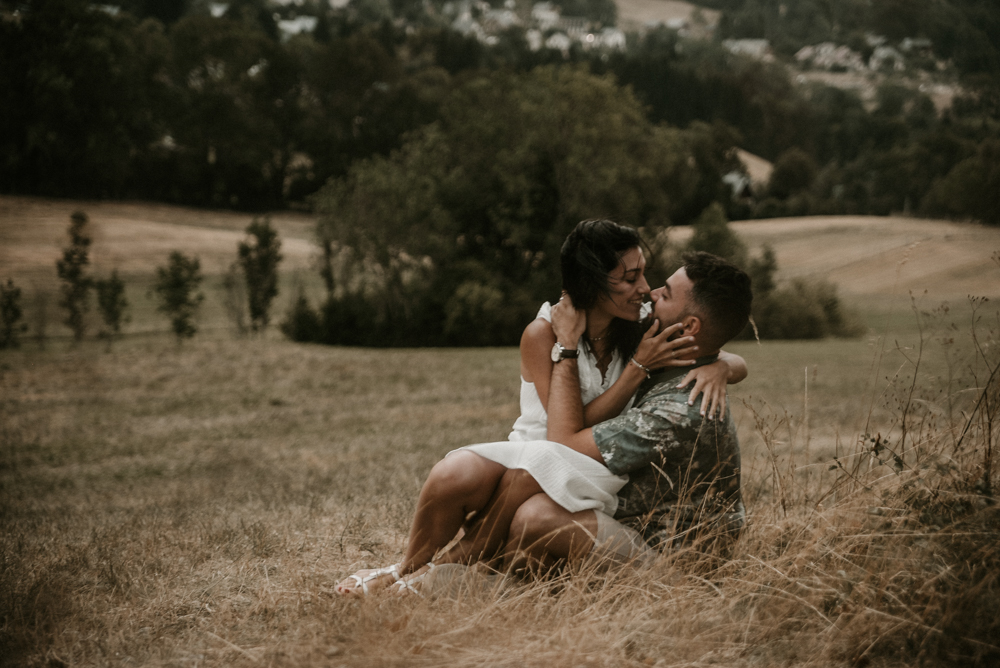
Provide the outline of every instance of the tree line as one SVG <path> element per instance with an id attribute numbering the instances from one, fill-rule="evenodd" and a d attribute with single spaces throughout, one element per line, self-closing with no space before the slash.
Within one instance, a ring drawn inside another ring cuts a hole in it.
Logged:
<path id="1" fill-rule="evenodd" d="M 855 44 L 868 32 L 931 37 L 936 55 L 924 65 L 951 62 L 965 91 L 943 115 L 920 90 L 884 84 L 872 110 L 850 92 L 823 86 L 795 86 L 784 67 L 733 56 L 715 42 L 687 41 L 665 27 L 632 39 L 624 52 L 530 50 L 522 28 L 509 28 L 492 47 L 450 29 L 431 3 L 354 1 L 339 11 L 317 2 L 297 8 L 318 15 L 314 31 L 282 40 L 275 21 L 290 10 L 258 0 L 233 0 L 223 16 L 212 16 L 206 5 L 178 0 L 126 0 L 116 15 L 82 0 L 6 0 L 0 4 L 0 111 L 8 125 L 0 140 L 0 188 L 6 192 L 100 198 L 140 198 L 196 205 L 260 210 L 311 205 L 310 197 L 331 179 L 344 179 L 357 161 L 399 150 L 406 135 L 441 119 L 443 106 L 472 78 L 526 74 L 541 66 L 579 68 L 632 89 L 649 121 L 688 129 L 694 123 L 725 124 L 738 145 L 780 164 L 778 184 L 752 201 L 731 202 L 723 190 L 714 197 L 736 218 L 811 213 L 883 214 L 900 211 L 1000 221 L 994 176 L 988 168 L 1000 146 L 1000 7 L 974 0 L 929 1 L 869 0 L 829 1 L 717 0 L 701 3 L 723 9 L 719 37 L 767 37 L 784 55 L 803 44 L 828 39 Z M 687 225 L 701 210 L 674 208 L 670 223 Z M 607 13 L 600 4 L 578 3 L 580 12 Z"/>
<path id="2" fill-rule="evenodd" d="M 125 282 L 114 269 L 107 278 L 97 278 L 90 273 L 90 248 L 92 241 L 87 213 L 77 210 L 71 216 L 67 233 L 70 241 L 55 264 L 59 285 L 59 305 L 64 311 L 63 323 L 72 333 L 74 344 L 84 340 L 88 331 L 89 317 L 95 293 L 101 327 L 97 336 L 107 342 L 108 350 L 122 335 L 122 327 L 131 320 Z M 247 237 L 237 245 L 236 258 L 224 281 L 227 313 L 238 334 L 263 331 L 270 323 L 272 302 L 278 293 L 278 265 L 282 259 L 280 239 L 267 218 L 253 220 L 245 230 Z M 156 275 L 150 294 L 156 301 L 158 311 L 168 318 L 171 330 L 179 343 L 194 336 L 198 332 L 197 315 L 205 296 L 199 288 L 203 280 L 199 258 L 172 250 L 165 265 L 156 267 Z M 9 278 L 0 287 L 0 348 L 18 348 L 27 331 L 20 287 Z M 35 333 L 40 345 L 44 345 L 45 333 L 41 329 Z"/>

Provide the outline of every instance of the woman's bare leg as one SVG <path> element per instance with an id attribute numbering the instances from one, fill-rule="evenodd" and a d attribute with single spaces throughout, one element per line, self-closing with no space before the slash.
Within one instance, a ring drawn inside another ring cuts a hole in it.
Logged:
<path id="1" fill-rule="evenodd" d="M 529 473 L 521 469 L 510 469 L 505 471 L 491 498 L 487 504 L 465 529 L 465 533 L 458 542 L 436 559 L 434 563 L 471 563 L 482 560 L 489 560 L 499 555 L 506 543 L 511 522 L 518 508 L 527 500 L 543 490 Z"/>
<path id="2" fill-rule="evenodd" d="M 460 451 L 450 455 L 434 466 L 421 490 L 416 513 L 412 522 L 405 557 L 398 567 L 398 575 L 405 575 L 417 570 L 432 559 L 435 553 L 454 539 L 469 513 L 481 511 L 488 503 L 507 469 L 503 466 L 469 451 Z M 361 593 L 359 580 L 374 574 L 375 570 L 362 570 L 337 584 L 337 592 L 346 595 Z M 370 593 L 391 585 L 396 578 L 388 573 L 366 581 L 365 586 Z"/>
<path id="3" fill-rule="evenodd" d="M 432 470 L 421 491 L 417 510 L 412 523 L 405 556 L 400 565 L 400 573 L 409 573 L 430 561 L 438 550 L 448 544 L 456 535 L 470 513 L 482 511 L 488 504 L 507 469 L 503 466 L 469 451 L 461 451 L 452 454 L 437 464 Z"/>
<path id="4" fill-rule="evenodd" d="M 504 567 L 508 570 L 526 570 L 530 572 L 543 572 L 559 560 L 575 561 L 584 558 L 593 548 L 598 526 L 597 514 L 592 509 L 571 513 L 557 504 L 545 494 L 538 494 L 522 503 L 517 510 L 510 524 L 510 530 L 504 554 Z"/>

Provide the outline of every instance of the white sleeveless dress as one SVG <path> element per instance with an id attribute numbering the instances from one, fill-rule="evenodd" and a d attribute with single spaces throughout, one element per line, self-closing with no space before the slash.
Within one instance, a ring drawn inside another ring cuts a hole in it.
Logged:
<path id="1" fill-rule="evenodd" d="M 598 510 L 612 516 L 617 508 L 617 493 L 628 480 L 628 476 L 613 475 L 604 465 L 589 457 L 558 443 L 547 441 L 547 415 L 534 385 L 521 378 L 520 414 L 507 441 L 472 445 L 464 448 L 511 469 L 524 469 L 537 481 L 547 495 L 568 511 Z M 582 338 L 577 348 L 581 351 L 578 361 L 582 400 L 585 405 L 611 387 L 624 370 L 625 360 L 615 351 L 604 378 L 597 367 L 595 358 Z M 547 301 L 536 315 L 551 322 L 551 306 Z M 632 403 L 631 398 L 624 410 L 628 410 Z"/>

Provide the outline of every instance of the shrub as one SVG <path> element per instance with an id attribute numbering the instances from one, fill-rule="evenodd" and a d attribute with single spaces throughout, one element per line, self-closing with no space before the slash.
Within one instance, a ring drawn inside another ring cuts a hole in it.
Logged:
<path id="1" fill-rule="evenodd" d="M 509 342 L 504 339 L 503 333 L 520 330 L 530 320 L 530 315 L 523 313 L 525 309 L 519 308 L 521 300 L 508 298 L 502 290 L 494 286 L 475 281 L 468 281 L 459 285 L 445 306 L 445 314 L 443 334 L 448 342 L 465 346 L 495 345 Z"/>
<path id="2" fill-rule="evenodd" d="M 753 316 L 760 339 L 815 339 L 830 336 L 847 337 L 860 335 L 863 330 L 855 317 L 846 313 L 836 293 L 836 287 L 827 281 L 819 280 L 807 281 L 798 278 L 788 285 L 760 294 L 755 293 Z"/>
<path id="3" fill-rule="evenodd" d="M 109 344 L 120 335 L 122 325 L 128 321 L 128 303 L 125 293 L 125 285 L 118 275 L 117 270 L 113 270 L 109 279 L 98 280 L 94 283 L 97 294 L 98 308 L 105 326 L 99 336 L 108 339 Z"/>
<path id="4" fill-rule="evenodd" d="M 271 303 L 278 293 L 277 278 L 277 266 L 282 258 L 280 251 L 281 243 L 275 230 L 271 226 L 268 218 L 262 220 L 254 219 L 246 230 L 248 239 L 238 245 L 238 257 L 245 276 L 251 328 L 255 332 L 264 329 L 269 322 L 269 312 Z"/>
<path id="5" fill-rule="evenodd" d="M 60 304 L 67 312 L 65 324 L 72 330 L 75 342 L 82 340 L 86 330 L 85 315 L 89 308 L 89 292 L 92 286 L 92 281 L 85 273 L 89 260 L 88 249 L 92 241 L 86 230 L 88 218 L 84 212 L 78 211 L 71 214 L 71 222 L 68 232 L 71 240 L 69 247 L 64 249 L 62 259 L 57 261 L 57 275 L 62 282 Z"/>
<path id="6" fill-rule="evenodd" d="M 310 307 L 305 294 L 300 293 L 288 312 L 285 319 L 280 326 L 281 331 L 290 339 L 297 342 L 320 342 L 323 337 L 323 329 L 319 313 Z"/>
<path id="7" fill-rule="evenodd" d="M 818 170 L 815 160 L 807 153 L 796 147 L 792 147 L 781 154 L 776 160 L 768 185 L 768 191 L 770 195 L 780 200 L 788 199 L 791 195 L 809 189 L 816 177 Z"/>
<path id="8" fill-rule="evenodd" d="M 20 335 L 27 331 L 27 324 L 22 322 L 23 312 L 20 302 L 21 296 L 21 290 L 13 283 L 12 279 L 8 279 L 6 284 L 0 284 L 0 348 L 15 348 L 20 346 Z"/>
<path id="9" fill-rule="evenodd" d="M 204 297 L 202 293 L 196 291 L 203 278 L 200 272 L 200 263 L 197 257 L 189 258 L 179 251 L 174 251 L 170 254 L 168 266 L 157 268 L 157 279 L 153 289 L 159 296 L 161 301 L 158 310 L 168 315 L 171 320 L 172 329 L 180 343 L 184 338 L 191 338 L 198 331 L 193 319 Z"/>

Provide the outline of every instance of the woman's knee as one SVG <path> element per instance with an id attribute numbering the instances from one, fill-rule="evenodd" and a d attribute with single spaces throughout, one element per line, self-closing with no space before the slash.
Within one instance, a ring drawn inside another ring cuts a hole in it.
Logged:
<path id="1" fill-rule="evenodd" d="M 526 470 L 518 468 L 519 469 L 509 469 L 504 474 L 504 484 L 521 489 L 532 487 L 537 487 L 540 492 L 541 489 L 533 476 Z"/>
<path id="2" fill-rule="evenodd" d="M 546 495 L 541 493 L 533 496 L 523 503 L 516 511 L 511 522 L 509 535 L 513 538 L 532 541 L 544 536 L 558 525 L 558 510 L 562 510 Z"/>
<path id="3" fill-rule="evenodd" d="M 465 496 L 482 492 L 486 486 L 495 487 L 503 473 L 504 468 L 474 453 L 466 451 L 461 451 L 450 454 L 433 467 L 424 486 L 425 492 L 435 495 L 449 496 L 460 495 Z"/>

